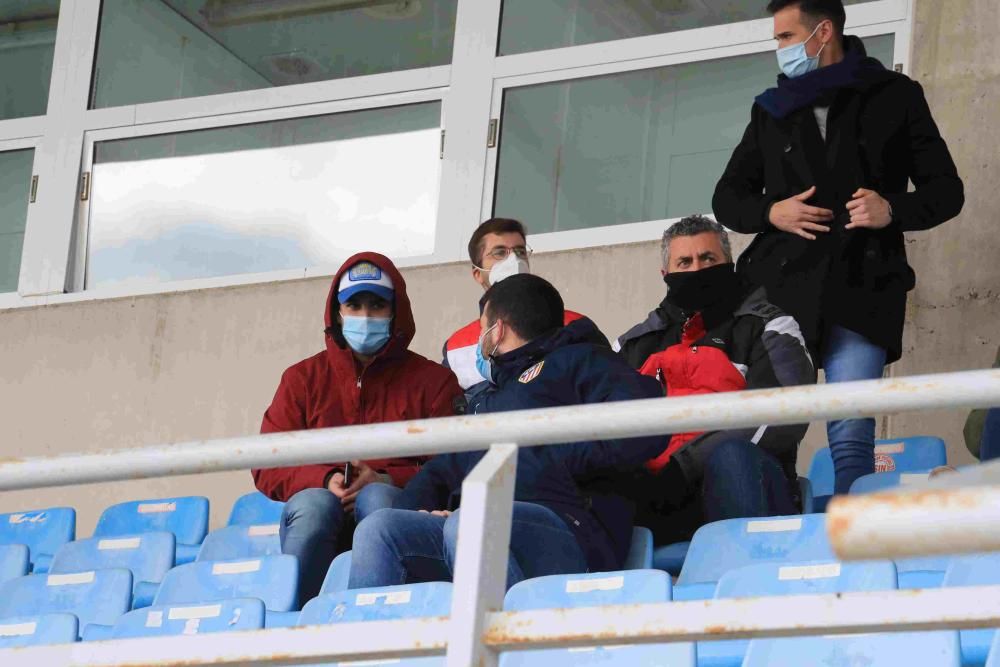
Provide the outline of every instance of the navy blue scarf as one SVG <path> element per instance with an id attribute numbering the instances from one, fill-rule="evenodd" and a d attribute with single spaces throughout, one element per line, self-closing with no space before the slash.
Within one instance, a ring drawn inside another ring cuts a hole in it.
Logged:
<path id="1" fill-rule="evenodd" d="M 877 59 L 867 57 L 864 45 L 858 37 L 848 36 L 845 40 L 845 57 L 841 62 L 821 68 L 792 80 L 782 73 L 778 78 L 777 87 L 768 89 L 756 98 L 756 102 L 773 117 L 780 120 L 803 108 L 814 106 L 821 100 L 830 100 L 838 90 L 846 88 L 860 88 L 866 82 L 871 80 L 873 74 L 883 74 L 887 71 Z"/>

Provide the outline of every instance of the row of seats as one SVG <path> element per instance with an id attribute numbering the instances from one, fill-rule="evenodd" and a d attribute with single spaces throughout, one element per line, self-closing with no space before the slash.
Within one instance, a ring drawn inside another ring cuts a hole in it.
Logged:
<path id="1" fill-rule="evenodd" d="M 985 664 L 990 647 L 992 630 L 966 633 L 941 632 L 768 640 L 711 642 L 518 651 L 503 655 L 502 664 L 511 667 L 605 664 L 628 665 L 738 665 L 760 667 L 768 665 L 843 664 L 844 655 L 851 655 L 851 665 L 916 665 L 957 667 L 961 664 Z M 812 563 L 762 563 L 727 572 L 717 586 L 715 598 L 727 598 L 888 590 L 895 588 L 895 567 L 890 563 Z M 670 576 L 659 570 L 637 570 L 612 573 L 543 577 L 519 583 L 507 593 L 503 608 L 512 611 L 668 602 L 677 598 Z M 229 599 L 200 600 L 195 604 L 170 603 L 123 614 L 111 626 L 93 638 L 126 638 L 249 630 L 267 627 L 267 604 L 257 597 L 241 597 L 249 591 L 236 584 Z M 321 625 L 449 615 L 452 585 L 448 582 L 324 593 L 308 603 L 297 617 L 298 625 Z M 0 623 L 0 647 L 75 640 L 78 627 L 75 615 L 49 613 L 31 617 L 10 618 Z M 128 572 L 106 571 L 57 585 L 84 587 L 93 599 L 103 599 L 113 588 L 127 592 Z M 956 559 L 951 570 L 968 585 L 971 573 L 986 573 L 995 581 L 1000 575 L 1000 555 Z M 966 654 L 966 638 L 973 634 L 983 635 L 982 654 L 973 663 Z M 441 664 L 438 659 L 400 662 L 399 664 Z M 260 571 L 269 571 L 269 563 L 284 557 L 262 559 Z M 989 664 L 1000 665 L 1000 649 L 995 649 Z M 12 591 L 0 588 L 0 599 L 8 597 Z"/>

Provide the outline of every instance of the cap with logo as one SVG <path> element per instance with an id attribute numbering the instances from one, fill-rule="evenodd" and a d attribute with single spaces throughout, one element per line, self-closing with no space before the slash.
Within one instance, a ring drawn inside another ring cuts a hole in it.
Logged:
<path id="1" fill-rule="evenodd" d="M 394 298 L 394 287 L 391 279 L 381 268 L 370 262 L 364 261 L 356 264 L 343 274 L 338 287 L 338 299 L 340 303 L 345 303 L 356 294 L 367 291 L 391 302 Z"/>

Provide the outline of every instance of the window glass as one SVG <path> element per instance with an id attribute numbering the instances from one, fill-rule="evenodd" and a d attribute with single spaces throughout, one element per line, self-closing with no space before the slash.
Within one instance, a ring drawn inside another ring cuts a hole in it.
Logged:
<path id="1" fill-rule="evenodd" d="M 235 0 L 103 0 L 92 106 L 97 108 L 297 84 L 448 64 L 451 57 L 457 0 Z"/>
<path id="2" fill-rule="evenodd" d="M 506 55 L 658 34 L 731 23 L 768 17 L 766 0 L 543 0 L 504 0 L 499 55 Z M 844 0 L 845 5 L 857 4 L 866 0 Z"/>
<path id="3" fill-rule="evenodd" d="M 711 198 L 716 184 L 746 127 L 754 97 L 775 82 L 777 67 L 773 51 L 757 54 L 511 89 L 504 96 L 494 214 L 524 220 L 535 234 L 681 217 L 692 213 L 711 213 Z M 865 40 L 869 53 L 888 65 L 892 63 L 893 36 L 882 36 Z"/>
<path id="4" fill-rule="evenodd" d="M 376 250 L 395 258 L 427 254 L 433 251 L 439 173 L 440 103 L 431 103 L 100 143 L 96 146 L 91 191 L 87 288 L 113 283 L 164 281 L 335 265 L 359 250 Z"/>
<path id="5" fill-rule="evenodd" d="M 17 290 L 33 166 L 33 149 L 0 152 L 0 293 L 13 292 Z"/>
<path id="6" fill-rule="evenodd" d="M 59 8 L 59 0 L 0 0 L 0 120 L 46 114 Z"/>

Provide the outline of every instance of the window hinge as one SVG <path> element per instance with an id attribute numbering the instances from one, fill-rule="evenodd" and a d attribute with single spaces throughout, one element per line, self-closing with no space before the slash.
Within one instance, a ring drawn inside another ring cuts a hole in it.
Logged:
<path id="1" fill-rule="evenodd" d="M 37 199 L 37 192 L 38 188 L 39 176 L 34 174 L 32 177 L 30 191 L 29 203 L 35 203 Z"/>
<path id="2" fill-rule="evenodd" d="M 497 144 L 497 137 L 499 120 L 494 118 L 490 120 L 489 124 L 487 146 L 489 148 L 495 148 Z"/>
<path id="3" fill-rule="evenodd" d="M 904 71 L 904 65 L 901 63 L 896 63 L 894 66 L 894 71 L 897 73 L 903 73 Z"/>
<path id="4" fill-rule="evenodd" d="M 90 194 L 90 188 L 91 172 L 87 171 L 82 174 L 82 181 L 80 195 L 80 201 L 88 201 Z"/>
<path id="5" fill-rule="evenodd" d="M 446 130 L 442 129 L 440 137 L 440 159 L 444 160 L 445 152 L 445 148 Z"/>

